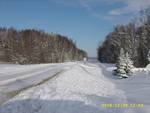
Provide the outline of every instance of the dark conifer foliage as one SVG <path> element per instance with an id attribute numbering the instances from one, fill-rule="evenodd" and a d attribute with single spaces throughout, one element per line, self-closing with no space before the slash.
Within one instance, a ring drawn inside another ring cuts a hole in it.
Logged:
<path id="1" fill-rule="evenodd" d="M 77 60 L 81 60 L 85 57 L 87 57 L 87 55 L 85 51 L 78 49 L 76 45 L 73 40 L 68 38 L 69 37 L 58 35 L 60 34 L 50 34 L 43 32 L 45 31 L 40 31 L 32 29 L 30 29 L 19 31 L 15 29 L 12 28 L 8 29 L 4 28 L 0 28 L 0 61 L 11 62 L 23 64 L 43 63 L 56 63 L 68 61 Z"/>

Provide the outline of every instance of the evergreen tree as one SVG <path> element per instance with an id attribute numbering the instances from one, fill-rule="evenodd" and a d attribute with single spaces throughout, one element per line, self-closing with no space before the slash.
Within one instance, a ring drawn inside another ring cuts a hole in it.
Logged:
<path id="1" fill-rule="evenodd" d="M 133 74 L 132 69 L 134 68 L 133 64 L 133 60 L 132 62 L 130 55 L 129 57 L 128 51 L 125 56 L 126 64 L 126 69 L 125 70 L 128 75 L 132 75 Z"/>
<path id="2" fill-rule="evenodd" d="M 128 78 L 128 76 L 126 72 L 126 64 L 125 53 L 123 48 L 121 48 L 120 51 L 120 56 L 119 54 L 117 65 L 116 63 L 117 69 L 115 71 L 115 75 L 116 75 L 120 78 Z"/>

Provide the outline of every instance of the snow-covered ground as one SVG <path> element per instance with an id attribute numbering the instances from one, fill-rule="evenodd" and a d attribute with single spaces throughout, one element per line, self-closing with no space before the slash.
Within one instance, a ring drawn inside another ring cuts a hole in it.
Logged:
<path id="1" fill-rule="evenodd" d="M 37 85 L 58 74 L 59 73 L 68 69 L 76 63 L 64 63 L 57 65 L 59 64 L 48 64 L 30 65 L 23 65 L 5 64 L 0 64 L 0 104 L 1 104 L 13 96 L 21 90 Z"/>
<path id="2" fill-rule="evenodd" d="M 61 70 L 65 68 L 65 71 L 61 72 L 49 80 L 41 84 L 34 87 L 29 88 L 26 90 L 22 91 L 16 96 L 5 103 L 0 107 L 0 113 L 150 113 L 150 101 L 149 97 L 150 93 L 150 77 L 148 73 L 145 74 L 144 72 L 137 73 L 133 76 L 127 79 L 119 79 L 115 78 L 112 74 L 112 70 L 115 69 L 113 65 L 97 63 L 92 61 L 93 62 L 88 62 L 84 64 L 83 62 L 69 63 L 51 65 L 46 63 L 45 66 L 35 68 L 34 65 L 32 70 L 30 67 L 28 76 L 33 69 L 35 73 L 41 69 L 42 73 L 32 76 L 31 74 L 32 79 L 41 75 L 45 72 L 46 67 L 48 66 L 49 70 L 46 74 L 51 73 L 52 70 Z M 144 104 L 144 108 L 105 108 L 101 106 L 104 104 Z M 1 80 L 8 80 L 8 78 L 14 79 L 10 77 L 7 78 L 8 75 L 11 76 L 11 71 L 9 75 L 5 70 L 0 72 L 7 74 L 5 79 L 0 79 Z M 16 78 L 21 76 L 15 76 Z M 6 68 L 10 67 L 8 65 Z M 36 79 L 33 80 L 36 81 Z"/>

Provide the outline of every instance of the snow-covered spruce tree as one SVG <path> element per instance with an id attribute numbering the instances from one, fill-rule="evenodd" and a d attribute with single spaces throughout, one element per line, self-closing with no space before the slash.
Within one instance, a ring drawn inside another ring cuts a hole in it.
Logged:
<path id="1" fill-rule="evenodd" d="M 116 65 L 117 69 L 115 70 L 114 74 L 120 78 L 128 78 L 128 76 L 126 72 L 126 64 L 125 53 L 123 48 L 120 49 L 120 54 L 118 58 L 117 64 Z"/>
<path id="2" fill-rule="evenodd" d="M 125 70 L 128 75 L 131 76 L 133 73 L 132 69 L 134 68 L 133 64 L 133 60 L 132 62 L 130 55 L 129 56 L 128 51 L 125 55 L 126 67 L 126 69 Z"/>
<path id="3" fill-rule="evenodd" d="M 147 59 L 149 64 L 150 64 L 150 49 L 147 55 Z"/>

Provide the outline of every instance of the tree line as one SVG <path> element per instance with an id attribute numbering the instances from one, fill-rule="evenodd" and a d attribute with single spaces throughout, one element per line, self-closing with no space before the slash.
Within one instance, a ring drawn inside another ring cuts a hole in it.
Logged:
<path id="1" fill-rule="evenodd" d="M 77 60 L 81 60 L 85 57 L 87 57 L 87 53 L 84 51 L 78 48 L 73 40 L 68 38 L 68 37 L 57 34 L 52 34 L 54 33 L 49 34 L 41 30 L 30 29 L 22 30 L 17 30 L 13 28 L 8 28 L 10 29 L 4 28 L 0 28 L 0 61 L 10 62 L 22 64 L 27 64 L 46 63 L 56 63 L 68 61 Z"/>
<path id="2" fill-rule="evenodd" d="M 125 52 L 126 54 L 127 52 L 133 61 L 135 67 L 144 67 L 149 63 L 147 57 L 148 54 L 150 50 L 150 9 L 145 9 L 147 10 L 142 11 L 141 15 L 142 16 L 137 19 L 133 21 L 126 25 L 117 25 L 112 32 L 107 35 L 105 40 L 98 48 L 98 57 L 99 61 L 107 63 L 116 63 L 118 59 L 120 52 L 121 47 Z"/>

